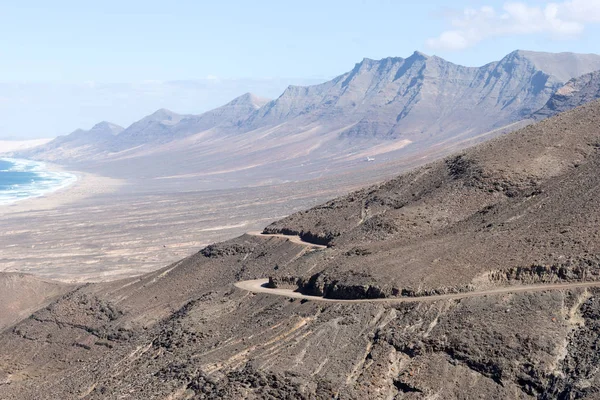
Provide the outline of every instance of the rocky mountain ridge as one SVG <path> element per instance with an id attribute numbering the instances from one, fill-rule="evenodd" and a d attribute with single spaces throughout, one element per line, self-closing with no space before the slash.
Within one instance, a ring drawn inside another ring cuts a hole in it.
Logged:
<path id="1" fill-rule="evenodd" d="M 550 98 L 568 79 L 600 69 L 600 56 L 565 53 L 556 54 L 516 51 L 500 60 L 477 68 L 460 66 L 436 57 L 417 52 L 407 58 L 364 59 L 350 71 L 322 84 L 304 87 L 290 86 L 279 98 L 268 101 L 246 94 L 224 106 L 200 115 L 181 116 L 162 110 L 135 123 L 109 141 L 69 144 L 69 138 L 59 138 L 61 145 L 49 144 L 17 156 L 51 161 L 83 169 L 94 163 L 94 172 L 117 177 L 139 176 L 138 170 L 153 178 L 189 175 L 207 176 L 233 185 L 308 179 L 324 169 L 343 171 L 361 167 L 359 160 L 376 157 L 384 160 L 427 159 L 433 149 L 447 152 L 502 133 L 545 105 Z M 60 146 L 70 148 L 68 152 L 61 151 Z"/>
<path id="2" fill-rule="evenodd" d="M 584 62 L 576 54 L 545 54 L 522 51 L 515 51 L 502 59 L 479 68 L 465 67 L 448 62 L 436 56 L 430 57 L 418 51 L 408 58 L 387 58 L 380 60 L 365 59 L 356 65 L 353 70 L 321 85 L 306 87 L 289 87 L 283 94 L 249 117 L 249 125 L 254 128 L 263 124 L 274 125 L 300 116 L 320 121 L 341 118 L 354 121 L 357 125 L 344 132 L 348 134 L 410 137 L 427 133 L 450 135 L 471 130 L 488 130 L 514 122 L 541 108 L 547 100 L 562 84 L 564 77 L 572 78 L 600 67 L 598 57 L 591 57 Z M 468 116 L 471 126 L 466 126 L 462 118 Z"/>

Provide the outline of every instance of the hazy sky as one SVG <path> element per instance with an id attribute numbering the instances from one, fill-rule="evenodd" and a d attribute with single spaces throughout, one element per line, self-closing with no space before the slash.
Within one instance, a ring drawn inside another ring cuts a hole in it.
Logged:
<path id="1" fill-rule="evenodd" d="M 428 0 L 409 2 L 388 0 L 300 1 L 203 1 L 105 0 L 99 1 L 0 1 L 0 137 L 44 137 L 67 133 L 78 127 L 88 128 L 96 122 L 106 120 L 126 125 L 161 107 L 184 113 L 198 113 L 219 105 L 249 90 L 264 96 L 275 97 L 289 84 L 310 84 L 333 77 L 349 70 L 364 57 L 408 56 L 415 50 L 438 55 L 456 63 L 474 66 L 497 60 L 516 48 L 544 51 L 600 52 L 600 0 L 577 0 L 550 2 L 538 0 L 519 2 L 457 0 L 453 2 Z"/>

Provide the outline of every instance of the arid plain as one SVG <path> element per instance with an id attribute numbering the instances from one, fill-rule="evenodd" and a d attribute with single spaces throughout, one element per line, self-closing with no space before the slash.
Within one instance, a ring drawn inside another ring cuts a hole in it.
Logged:
<path id="1" fill-rule="evenodd" d="M 89 282 L 104 281 L 139 275 L 155 270 L 196 252 L 208 244 L 234 238 L 248 231 L 261 230 L 271 222 L 367 185 L 388 179 L 406 170 L 425 163 L 503 132 L 493 131 L 486 134 L 396 158 L 393 153 L 371 162 L 361 159 L 334 174 L 324 171 L 319 178 L 293 181 L 278 184 L 229 189 L 212 189 L 204 182 L 193 178 L 149 179 L 122 179 L 117 176 L 107 177 L 93 173 L 69 170 L 78 175 L 78 181 L 72 186 L 51 194 L 5 206 L 0 209 L 0 271 L 32 273 L 43 277 L 66 282 Z"/>
<path id="2" fill-rule="evenodd" d="M 0 246 L 3 250 L 0 259 L 0 271 L 33 273 L 44 277 L 66 281 L 90 281 L 109 280 L 146 273 L 192 254 L 208 244 L 232 238 L 251 230 L 260 230 L 271 222 L 301 209 L 307 208 L 360 186 L 362 177 L 369 176 L 372 182 L 393 174 L 388 166 L 381 169 L 368 170 L 358 174 L 336 176 L 332 178 L 270 186 L 227 190 L 147 191 L 143 182 L 130 182 L 88 174 L 80 174 L 78 182 L 73 186 L 40 198 L 32 199 L 6 206 L 0 210 Z"/>

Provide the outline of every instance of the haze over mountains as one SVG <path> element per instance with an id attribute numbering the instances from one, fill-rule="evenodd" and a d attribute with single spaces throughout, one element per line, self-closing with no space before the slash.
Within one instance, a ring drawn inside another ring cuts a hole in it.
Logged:
<path id="1" fill-rule="evenodd" d="M 280 180 L 305 179 L 318 176 L 324 168 L 342 170 L 355 167 L 366 157 L 376 157 L 381 161 L 405 157 L 423 158 L 437 145 L 449 148 L 463 146 L 482 135 L 498 135 L 503 128 L 526 118 L 543 107 L 553 94 L 569 80 L 600 69 L 600 56 L 565 53 L 558 54 L 515 51 L 501 60 L 477 68 L 461 66 L 416 52 L 408 58 L 364 59 L 350 71 L 322 84 L 311 86 L 291 86 L 278 98 L 270 101 L 246 94 L 219 108 L 200 115 L 180 115 L 167 110 L 160 110 L 114 135 L 114 129 L 87 135 L 79 131 L 31 151 L 17 154 L 22 157 L 51 161 L 83 169 L 87 168 L 110 176 L 129 177 L 139 176 L 159 178 L 188 177 L 221 181 L 224 185 L 272 183 L 273 166 L 277 165 Z"/>
<path id="2" fill-rule="evenodd" d="M 66 136 L 59 137 L 48 143 L 43 146 L 44 151 L 50 154 L 56 152 L 60 152 L 66 158 L 76 154 L 79 157 L 87 157 L 95 155 L 99 146 L 108 146 L 118 134 L 122 132 L 124 128 L 115 124 L 104 121 L 95 125 L 89 130 L 79 129 Z M 33 151 L 37 152 L 39 150 L 35 149 Z"/>

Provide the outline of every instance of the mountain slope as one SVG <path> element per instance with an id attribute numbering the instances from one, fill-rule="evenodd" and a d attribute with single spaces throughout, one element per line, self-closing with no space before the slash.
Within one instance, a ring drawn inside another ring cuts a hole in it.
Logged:
<path id="1" fill-rule="evenodd" d="M 124 131 L 115 139 L 117 149 L 122 150 L 141 145 L 146 146 L 156 144 L 165 143 L 220 126 L 228 127 L 234 125 L 254 111 L 258 109 L 269 101 L 250 93 L 247 93 L 222 106 L 199 115 L 179 115 L 167 110 L 159 110 L 153 114 L 133 124 Z"/>
<path id="2" fill-rule="evenodd" d="M 557 91 L 550 99 L 543 108 L 532 115 L 534 119 L 539 120 L 567 111 L 600 98 L 600 71 L 595 71 L 571 80 Z"/>
<path id="3" fill-rule="evenodd" d="M 74 286 L 56 282 L 39 279 L 31 275 L 16 273 L 10 273 L 2 272 L 0 276 L 0 331 L 2 331 L 14 323 L 18 322 L 37 310 L 47 305 L 74 288 Z"/>
<path id="4" fill-rule="evenodd" d="M 123 131 L 115 140 L 118 147 L 126 148 L 141 145 L 172 140 L 171 129 L 186 117 L 178 114 L 166 109 L 160 109 L 152 114 L 134 123 Z"/>
<path id="5" fill-rule="evenodd" d="M 600 248 L 597 223 L 600 218 L 600 102 L 594 102 L 409 172 L 387 182 L 355 192 L 315 208 L 292 215 L 266 228 L 270 232 L 299 233 L 307 240 L 327 242 L 330 247 L 314 251 L 300 243 L 283 238 L 248 235 L 206 247 L 194 255 L 143 277 L 80 287 L 0 335 L 0 397 L 24 399 L 75 398 L 95 399 L 128 397 L 132 399 L 181 398 L 413 399 L 417 398 L 472 399 L 594 399 L 600 392 L 599 354 L 596 350 L 600 323 L 600 287 L 526 291 L 527 285 L 592 281 L 600 283 Z M 265 294 L 248 293 L 232 286 L 235 281 L 271 277 L 272 283 L 335 299 L 415 296 L 487 289 L 485 296 L 404 303 L 364 303 L 301 301 Z M 493 292 L 514 285 L 521 290 L 513 293 Z"/>
<path id="6" fill-rule="evenodd" d="M 464 67 L 450 63 L 438 57 L 432 57 L 416 52 L 409 58 L 388 58 L 381 60 L 365 59 L 349 72 L 321 85 L 306 87 L 290 87 L 278 98 L 255 113 L 249 120 L 251 126 L 273 125 L 297 118 L 316 120 L 323 124 L 338 124 L 353 121 L 358 123 L 347 132 L 358 135 L 401 136 L 415 140 L 422 136 L 436 135 L 449 136 L 471 131 L 483 132 L 518 120 L 540 108 L 561 84 L 567 80 L 600 67 L 600 55 L 555 54 L 515 51 L 499 61 L 477 68 Z"/>
<path id="7" fill-rule="evenodd" d="M 474 284 L 491 272 L 538 266 L 552 275 L 551 270 L 565 264 L 573 268 L 589 262 L 592 269 L 598 268 L 596 233 L 586 218 L 600 213 L 600 206 L 594 198 L 595 170 L 599 158 L 598 147 L 600 120 L 596 113 L 600 104 L 596 102 L 522 130 L 469 149 L 463 153 L 422 167 L 378 187 L 370 188 L 274 223 L 265 230 L 270 233 L 296 233 L 311 240 L 339 248 L 338 257 L 328 256 L 325 270 L 314 275 L 295 277 L 304 282 L 319 281 L 321 285 L 334 280 L 339 290 L 354 280 L 349 271 L 360 271 L 385 293 L 391 293 L 394 286 L 394 275 L 398 274 L 397 290 L 411 293 L 444 291 L 447 286 L 460 287 Z M 361 243 L 362 257 L 348 258 L 344 251 L 351 251 L 355 243 Z M 578 211 L 571 213 L 561 212 L 561 207 L 576 207 Z"/>
<path id="8" fill-rule="evenodd" d="M 185 134 L 202 132 L 220 126 L 234 126 L 246 117 L 270 101 L 250 93 L 247 93 L 238 97 L 221 107 L 206 112 L 197 116 L 190 116 L 181 121 L 175 128 L 174 131 L 179 134 L 183 133 Z"/>

